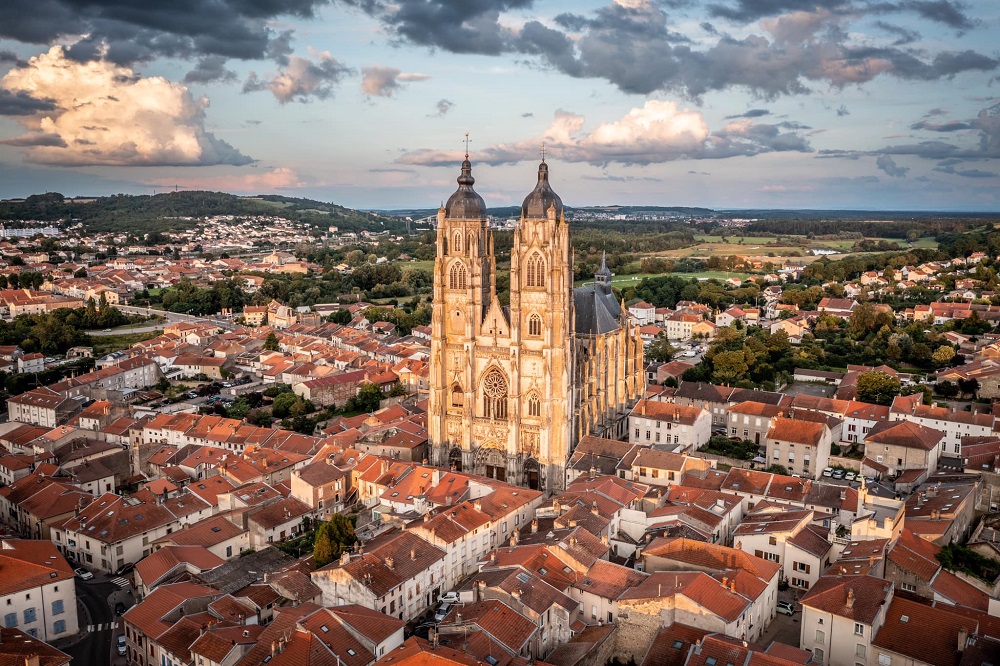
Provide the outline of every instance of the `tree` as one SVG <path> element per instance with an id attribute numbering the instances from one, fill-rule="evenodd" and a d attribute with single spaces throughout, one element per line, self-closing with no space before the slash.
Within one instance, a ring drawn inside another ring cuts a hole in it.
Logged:
<path id="1" fill-rule="evenodd" d="M 945 367 L 955 356 L 955 349 L 948 345 L 941 345 L 932 353 L 932 362 L 938 367 Z"/>
<path id="2" fill-rule="evenodd" d="M 339 309 L 327 316 L 328 322 L 344 325 L 350 323 L 352 316 L 349 310 L 345 309 Z"/>
<path id="3" fill-rule="evenodd" d="M 664 333 L 660 333 L 645 351 L 645 358 L 651 361 L 664 362 L 669 362 L 673 357 L 677 350 L 671 346 Z"/>
<path id="4" fill-rule="evenodd" d="M 331 562 L 334 558 L 334 546 L 329 523 L 322 523 L 319 527 L 316 532 L 313 553 L 313 558 L 316 568 L 321 567 Z"/>
<path id="5" fill-rule="evenodd" d="M 878 371 L 862 372 L 857 381 L 856 390 L 858 399 L 864 402 L 883 405 L 890 405 L 894 397 L 900 394 L 900 379 Z"/>
<path id="6" fill-rule="evenodd" d="M 781 475 L 787 475 L 788 471 L 786 467 L 782 465 L 778 464 L 773 464 L 764 470 L 764 472 Z"/>
<path id="7" fill-rule="evenodd" d="M 350 399 L 345 407 L 350 411 L 373 412 L 379 409 L 382 400 L 385 396 L 381 388 L 377 384 L 371 383 L 366 383 L 360 387 L 358 393 L 355 397 Z"/>
<path id="8" fill-rule="evenodd" d="M 298 403 L 303 402 L 301 397 L 293 393 L 283 393 L 274 398 L 272 405 L 272 416 L 276 418 L 284 418 L 290 415 L 301 415 L 305 411 L 301 409 L 296 409 Z M 293 411 L 298 412 L 298 414 L 293 414 Z"/>
<path id="9" fill-rule="evenodd" d="M 978 380 L 974 378 L 967 379 L 958 379 L 957 385 L 959 390 L 962 395 L 970 395 L 975 397 L 980 387 Z"/>
<path id="10" fill-rule="evenodd" d="M 936 387 L 936 390 L 938 394 L 946 398 L 953 398 L 958 394 L 959 388 L 956 384 L 948 380 L 945 380 L 938 383 Z"/>
<path id="11" fill-rule="evenodd" d="M 265 341 L 263 348 L 268 351 L 278 351 L 280 346 L 279 341 L 275 333 L 272 330 L 268 335 Z"/>
<path id="12" fill-rule="evenodd" d="M 737 382 L 746 374 L 749 369 L 745 359 L 745 353 L 742 351 L 725 351 L 715 355 L 713 359 L 714 377 L 716 382 L 727 385 Z"/>

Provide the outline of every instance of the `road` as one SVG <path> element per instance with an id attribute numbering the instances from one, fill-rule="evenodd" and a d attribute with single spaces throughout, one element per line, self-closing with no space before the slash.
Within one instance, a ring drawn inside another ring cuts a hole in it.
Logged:
<path id="1" fill-rule="evenodd" d="M 113 639 L 117 632 L 114 628 L 116 619 L 112 607 L 109 603 L 109 597 L 120 590 L 103 575 L 87 582 L 76 580 L 77 597 L 84 607 L 79 616 L 79 621 L 82 631 L 86 632 L 86 636 L 75 644 L 60 648 L 73 658 L 74 663 L 98 666 L 110 666 L 112 657 Z"/>
<path id="2" fill-rule="evenodd" d="M 214 317 L 204 317 L 171 312 L 153 308 L 122 305 L 117 305 L 116 307 L 124 313 L 131 314 L 151 315 L 155 314 L 164 317 L 168 323 L 187 322 L 196 323 L 201 322 L 214 324 L 219 326 L 228 330 L 233 330 L 239 326 L 230 320 Z"/>

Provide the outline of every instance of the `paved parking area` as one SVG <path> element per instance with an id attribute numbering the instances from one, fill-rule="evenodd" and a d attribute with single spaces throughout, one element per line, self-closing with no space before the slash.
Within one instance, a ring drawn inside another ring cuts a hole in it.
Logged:
<path id="1" fill-rule="evenodd" d="M 800 646 L 800 631 L 801 611 L 797 611 L 793 616 L 789 616 L 781 614 L 776 614 L 776 616 L 767 627 L 763 633 L 758 643 L 763 646 L 768 646 L 771 642 L 775 641 L 796 647 Z"/>
<path id="2" fill-rule="evenodd" d="M 793 382 L 784 389 L 782 393 L 792 396 L 802 394 L 820 397 L 832 397 L 836 390 L 836 386 L 817 383 L 797 382 Z"/>

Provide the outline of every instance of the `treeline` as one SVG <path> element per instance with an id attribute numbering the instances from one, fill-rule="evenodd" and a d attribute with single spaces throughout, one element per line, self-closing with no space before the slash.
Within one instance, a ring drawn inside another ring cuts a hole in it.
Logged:
<path id="1" fill-rule="evenodd" d="M 965 230 L 976 222 L 965 219 L 912 219 L 884 220 L 840 219 L 782 219 L 769 216 L 768 219 L 758 219 L 748 224 L 743 230 L 746 234 L 771 235 L 833 235 L 845 232 L 855 232 L 870 238 L 880 237 L 906 239 L 909 233 L 915 229 L 920 232 L 919 236 L 934 236 L 940 234 Z M 883 217 L 886 213 L 872 213 Z"/>
<path id="2" fill-rule="evenodd" d="M 71 347 L 89 345 L 91 340 L 85 331 L 89 329 L 105 328 L 124 325 L 133 321 L 119 310 L 110 306 L 103 300 L 99 306 L 91 299 L 85 307 L 76 309 L 60 308 L 48 314 L 20 315 L 11 320 L 0 320 L 0 345 L 18 345 L 26 352 L 39 352 L 47 355 L 56 354 L 63 354 Z M 134 319 L 141 320 L 141 316 Z"/>

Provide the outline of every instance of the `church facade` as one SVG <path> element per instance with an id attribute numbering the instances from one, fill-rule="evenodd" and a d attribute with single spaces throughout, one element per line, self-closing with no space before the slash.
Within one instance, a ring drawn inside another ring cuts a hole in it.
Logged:
<path id="1" fill-rule="evenodd" d="M 509 306 L 502 306 L 497 295 L 493 232 L 488 226 L 485 201 L 474 191 L 471 164 L 466 155 L 456 191 L 438 212 L 437 247 L 434 276 L 428 427 L 432 463 L 552 492 L 565 486 L 567 461 L 580 438 L 589 434 L 617 438 L 627 433 L 627 413 L 645 389 L 642 340 L 623 306 L 612 293 L 610 272 L 603 263 L 593 283 L 574 289 L 573 253 L 562 201 L 549 185 L 547 164 L 542 160 L 535 189 L 524 199 L 511 253 Z"/>

